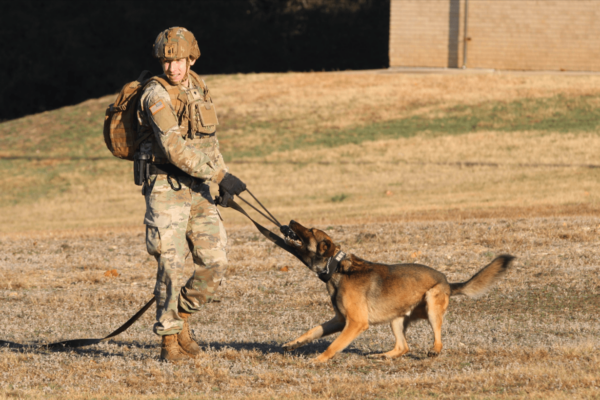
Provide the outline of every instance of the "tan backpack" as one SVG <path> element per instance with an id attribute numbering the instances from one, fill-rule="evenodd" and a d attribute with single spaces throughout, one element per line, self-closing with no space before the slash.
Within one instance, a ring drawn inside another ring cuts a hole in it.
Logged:
<path id="1" fill-rule="evenodd" d="M 136 113 L 137 105 L 144 86 L 153 78 L 143 81 L 144 76 L 149 72 L 144 70 L 137 80 L 126 84 L 119 93 L 114 103 L 109 105 L 106 111 L 103 132 L 106 145 L 111 152 L 116 157 L 133 161 L 135 152 L 143 140 L 145 140 L 150 134 L 138 138 L 138 122 Z"/>

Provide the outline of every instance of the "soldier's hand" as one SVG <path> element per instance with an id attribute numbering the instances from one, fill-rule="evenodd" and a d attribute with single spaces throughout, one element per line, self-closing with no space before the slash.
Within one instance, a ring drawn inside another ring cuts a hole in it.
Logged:
<path id="1" fill-rule="evenodd" d="M 225 191 L 231 195 L 231 196 L 238 195 L 246 190 L 246 185 L 238 178 L 230 173 L 226 173 L 224 177 L 219 184 L 219 189 Z"/>
<path id="2" fill-rule="evenodd" d="M 228 207 L 229 200 L 233 200 L 233 196 L 228 192 L 220 188 L 219 189 L 219 195 L 215 199 L 216 204 L 222 207 Z"/>

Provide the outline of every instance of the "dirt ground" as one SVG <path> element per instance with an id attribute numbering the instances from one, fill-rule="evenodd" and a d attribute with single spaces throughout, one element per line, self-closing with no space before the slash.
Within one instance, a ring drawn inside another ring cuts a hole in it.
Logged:
<path id="1" fill-rule="evenodd" d="M 478 299 L 452 298 L 443 329 L 444 351 L 436 359 L 425 356 L 433 338 L 426 321 L 410 326 L 407 337 L 411 351 L 400 359 L 382 361 L 371 356 L 390 349 L 394 342 L 389 326 L 373 326 L 326 365 L 313 365 L 310 360 L 326 349 L 335 336 L 324 338 L 288 354 L 280 346 L 334 315 L 322 282 L 300 263 L 264 240 L 250 227 L 229 228 L 229 271 L 219 293 L 219 302 L 210 304 L 192 318 L 192 328 L 204 351 L 198 358 L 176 365 L 159 362 L 159 340 L 152 334 L 153 308 L 127 331 L 110 342 L 74 350 L 47 351 L 37 345 L 61 340 L 103 336 L 111 332 L 151 298 L 156 264 L 146 253 L 142 229 L 116 229 L 15 235 L 1 238 L 0 297 L 4 305 L 6 327 L 1 339 L 31 345 L 0 349 L 0 398 L 127 398 L 160 399 L 227 398 L 597 398 L 600 394 L 600 323 L 597 316 L 600 303 L 600 218 L 569 216 L 540 218 L 466 219 L 320 226 L 348 251 L 370 260 L 388 263 L 419 262 L 443 271 L 451 282 L 466 280 L 495 256 L 506 252 L 518 256 L 506 278 L 490 293 Z M 119 276 L 107 277 L 114 268 Z"/>

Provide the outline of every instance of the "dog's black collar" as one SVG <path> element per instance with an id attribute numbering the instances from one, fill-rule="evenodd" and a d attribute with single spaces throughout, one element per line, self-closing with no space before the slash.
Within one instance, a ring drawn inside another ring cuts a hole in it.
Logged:
<path id="1" fill-rule="evenodd" d="M 319 279 L 326 283 L 330 280 L 332 276 L 337 270 L 339 263 L 345 258 L 346 254 L 340 250 L 335 256 L 330 258 L 327 263 L 326 269 L 318 274 Z"/>

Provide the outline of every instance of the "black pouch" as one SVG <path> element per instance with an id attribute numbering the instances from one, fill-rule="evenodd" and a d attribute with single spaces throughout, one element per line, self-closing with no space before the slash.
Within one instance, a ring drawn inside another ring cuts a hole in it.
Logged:
<path id="1" fill-rule="evenodd" d="M 138 186 L 142 186 L 149 176 L 149 169 L 150 165 L 151 155 L 147 154 L 136 153 L 134 157 L 134 183 Z"/>

